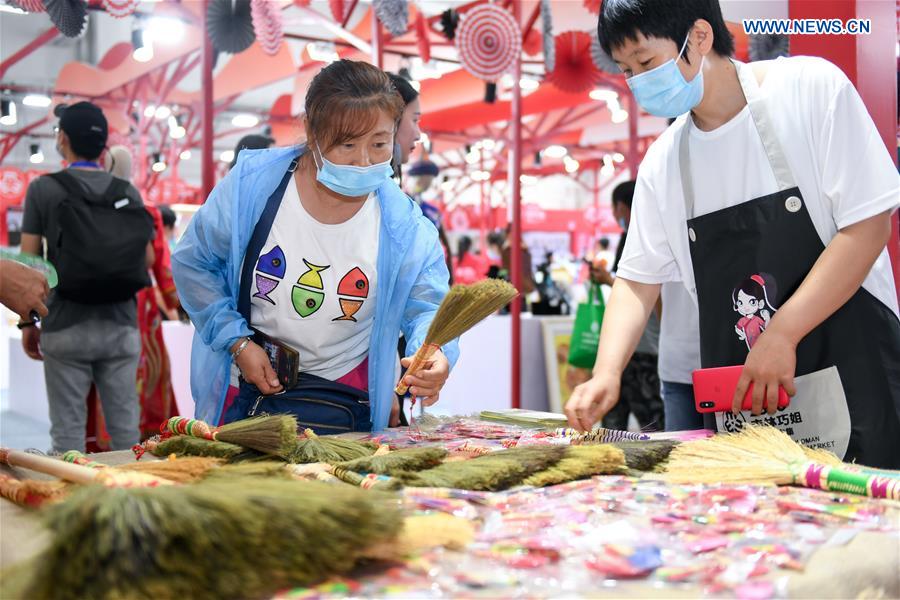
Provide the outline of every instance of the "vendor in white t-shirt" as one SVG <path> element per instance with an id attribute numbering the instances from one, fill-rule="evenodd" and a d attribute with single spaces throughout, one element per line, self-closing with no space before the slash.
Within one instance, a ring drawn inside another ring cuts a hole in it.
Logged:
<path id="1" fill-rule="evenodd" d="M 703 0 L 605 0 L 597 29 L 602 43 L 622 69 L 641 108 L 662 117 L 682 116 L 651 146 L 639 171 L 631 230 L 604 320 L 594 378 L 576 389 L 565 410 L 573 427 L 589 428 L 617 403 L 620 376 L 664 283 L 681 281 L 698 305 L 702 367 L 745 365 L 732 402 L 736 414 L 751 384 L 753 415 L 768 410 L 770 423 L 781 425 L 795 413 L 776 415 L 779 385 L 792 395 L 796 394 L 795 376 L 817 381 L 815 398 L 800 394 L 797 430 L 808 432 L 800 441 L 815 444 L 820 430 L 843 458 L 878 467 L 900 468 L 900 324 L 895 287 L 885 246 L 890 236 L 890 216 L 900 203 L 900 178 L 856 90 L 839 69 L 820 58 L 799 57 L 746 65 L 732 61 L 733 43 L 717 4 Z"/>

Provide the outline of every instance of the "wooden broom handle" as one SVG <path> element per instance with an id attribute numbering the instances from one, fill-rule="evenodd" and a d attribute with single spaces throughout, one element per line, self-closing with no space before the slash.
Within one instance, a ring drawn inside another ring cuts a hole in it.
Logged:
<path id="1" fill-rule="evenodd" d="M 94 483 L 100 474 L 99 470 L 46 457 L 15 450 L 0 448 L 0 462 L 7 465 L 26 468 L 31 470 L 53 476 L 72 482 L 82 484 Z"/>
<path id="2" fill-rule="evenodd" d="M 415 374 L 425 365 L 440 348 L 440 346 L 433 344 L 425 344 L 416 352 L 410 365 L 405 374 Z M 408 392 L 409 386 L 405 384 L 402 378 L 401 378 L 394 390 L 396 394 L 403 396 Z"/>

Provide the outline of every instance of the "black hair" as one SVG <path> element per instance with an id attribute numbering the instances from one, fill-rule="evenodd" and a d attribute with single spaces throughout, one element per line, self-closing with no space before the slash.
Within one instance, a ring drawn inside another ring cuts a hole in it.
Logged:
<path id="1" fill-rule="evenodd" d="M 764 273 L 758 273 L 744 280 L 735 287 L 732 294 L 734 309 L 737 310 L 737 301 L 739 292 L 742 292 L 758 301 L 763 300 L 767 309 L 774 312 L 775 308 L 769 298 L 770 295 L 774 296 L 776 292 L 774 280 L 772 276 Z"/>
<path id="2" fill-rule="evenodd" d="M 714 35 L 713 50 L 723 58 L 734 54 L 734 38 L 727 28 L 718 0 L 604 0 L 598 22 L 598 35 L 600 43 L 607 54 L 624 43 L 626 39 L 636 40 L 638 31 L 645 36 L 671 40 L 680 48 L 695 22 L 700 18 L 710 23 Z M 689 62 L 685 54 L 684 61 Z"/>
<path id="3" fill-rule="evenodd" d="M 631 209 L 635 188 L 635 180 L 630 180 L 621 183 L 614 188 L 612 194 L 612 201 L 613 205 L 620 203 Z"/>
<path id="4" fill-rule="evenodd" d="M 460 260 L 468 253 L 470 252 L 473 243 L 472 239 L 468 236 L 463 236 L 459 238 L 458 243 L 457 259 Z"/>
<path id="5" fill-rule="evenodd" d="M 599 243 L 600 247 L 604 250 L 608 249 L 610 245 L 610 241 L 608 238 L 604 237 L 599 239 Z"/>
<path id="6" fill-rule="evenodd" d="M 168 205 L 163 204 L 157 207 L 160 213 L 163 226 L 170 227 L 174 227 L 176 220 L 176 215 L 172 208 Z"/>
<path id="7" fill-rule="evenodd" d="M 391 72 L 387 74 L 396 90 L 402 98 L 405 105 L 409 105 L 414 100 L 419 97 L 419 94 L 407 79 Z"/>

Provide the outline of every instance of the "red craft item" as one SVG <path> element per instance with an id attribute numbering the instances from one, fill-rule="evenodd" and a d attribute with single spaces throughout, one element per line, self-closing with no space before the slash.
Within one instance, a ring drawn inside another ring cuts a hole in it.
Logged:
<path id="1" fill-rule="evenodd" d="M 29 13 L 36 13 L 47 12 L 42 0 L 12 0 L 10 3 L 14 6 L 16 6 Z"/>
<path id="2" fill-rule="evenodd" d="M 522 37 L 519 25 L 509 12 L 495 5 L 484 4 L 476 7 L 463 14 L 455 38 L 461 64 L 468 72 L 481 79 L 491 82 L 497 81 L 501 76 L 512 68 L 516 59 L 520 55 L 522 47 Z"/>
<path id="3" fill-rule="evenodd" d="M 417 43 L 421 59 L 424 62 L 429 62 L 431 59 L 431 44 L 428 35 L 428 31 L 429 29 L 424 15 L 418 11 L 415 22 L 415 27 L 417 39 Z"/>
<path id="4" fill-rule="evenodd" d="M 138 0 L 102 0 L 102 5 L 107 13 L 116 18 L 123 18 L 132 15 L 135 11 L 139 2 Z"/>
<path id="5" fill-rule="evenodd" d="M 307 7 L 311 4 L 311 0 L 294 0 L 294 5 L 302 7 Z"/>
<path id="6" fill-rule="evenodd" d="M 251 0 L 251 15 L 256 38 L 265 54 L 276 55 L 280 49 L 283 39 L 283 22 L 281 10 L 278 4 L 269 0 Z"/>
<path id="7" fill-rule="evenodd" d="M 542 43 L 542 37 L 540 31 L 532 28 L 525 37 L 523 48 L 524 52 L 530 56 L 535 56 L 541 53 L 543 48 Z"/>
<path id="8" fill-rule="evenodd" d="M 328 0 L 329 5 L 333 18 L 339 23 L 343 23 L 344 13 L 345 9 L 343 0 Z"/>
<path id="9" fill-rule="evenodd" d="M 594 14 L 599 15 L 603 0 L 583 0 L 583 4 L 585 8 L 589 11 Z"/>
<path id="10" fill-rule="evenodd" d="M 583 31 L 567 31 L 555 37 L 555 67 L 545 78 L 562 91 L 570 93 L 578 93 L 592 90 L 602 78 L 602 73 L 593 62 L 590 51 L 591 45 L 591 35 Z"/>

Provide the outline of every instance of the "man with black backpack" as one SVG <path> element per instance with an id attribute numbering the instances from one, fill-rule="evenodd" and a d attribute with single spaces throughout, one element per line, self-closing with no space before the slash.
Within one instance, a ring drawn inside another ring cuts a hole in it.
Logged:
<path id="1" fill-rule="evenodd" d="M 22 231 L 22 252 L 43 255 L 56 267 L 60 281 L 47 300 L 48 315 L 42 320 L 40 329 L 30 319 L 20 323 L 25 351 L 31 358 L 44 361 L 53 447 L 54 451 L 84 450 L 87 412 L 85 399 L 93 382 L 97 387 L 113 449 L 127 449 L 139 441 L 139 404 L 135 378 L 142 346 L 137 323 L 135 293 L 149 284 L 148 262 L 152 262 L 153 223 L 142 202 L 139 192 L 130 184 L 107 173 L 97 162 L 107 143 L 108 123 L 100 108 L 86 101 L 56 110 L 60 118 L 56 146 L 69 168 L 35 179 L 27 190 Z"/>

